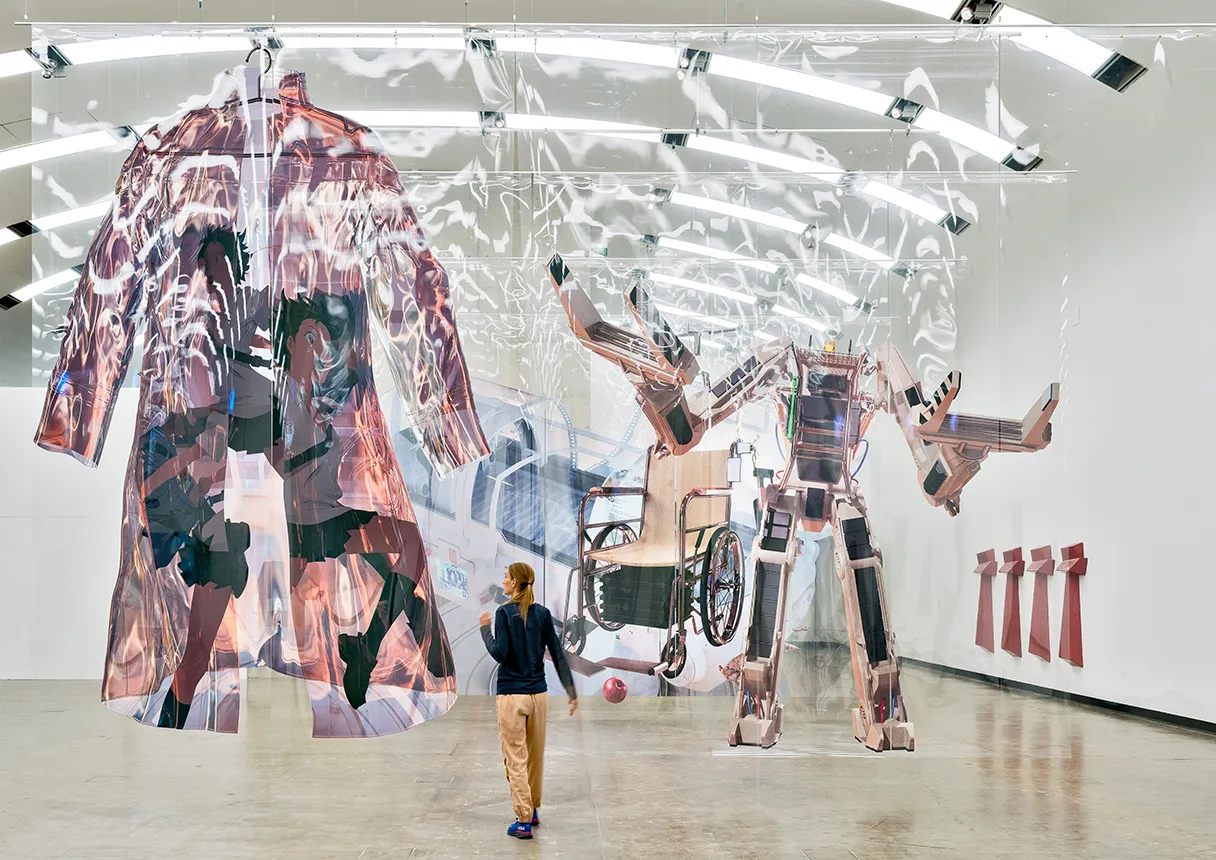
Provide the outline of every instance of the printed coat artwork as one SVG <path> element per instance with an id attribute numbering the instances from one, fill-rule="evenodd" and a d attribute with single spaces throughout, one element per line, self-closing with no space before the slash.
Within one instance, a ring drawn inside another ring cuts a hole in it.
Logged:
<path id="1" fill-rule="evenodd" d="M 446 712 L 456 698 L 456 674 L 415 518 L 389 439 L 372 375 L 373 317 L 394 378 L 433 466 L 440 475 L 487 454 L 451 306 L 447 276 L 426 243 L 391 162 L 367 128 L 310 103 L 302 73 L 237 69 L 222 73 L 207 105 L 164 122 L 144 135 L 122 169 L 114 207 L 97 230 L 69 314 L 35 442 L 94 466 L 99 462 L 117 395 L 144 323 L 136 433 L 125 481 L 119 574 L 112 605 L 102 696 L 108 707 L 151 725 L 235 732 L 239 717 L 240 668 L 264 665 L 307 682 L 317 737 L 371 736 L 397 732 Z"/>

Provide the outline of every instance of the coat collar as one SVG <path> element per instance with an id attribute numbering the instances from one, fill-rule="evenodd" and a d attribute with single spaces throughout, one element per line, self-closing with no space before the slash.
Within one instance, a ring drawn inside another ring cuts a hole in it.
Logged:
<path id="1" fill-rule="evenodd" d="M 312 106 L 307 91 L 304 72 L 293 70 L 263 72 L 257 66 L 228 69 L 218 78 L 209 103 L 216 107 L 234 102 L 247 102 L 257 99 L 276 98 L 298 104 Z"/>

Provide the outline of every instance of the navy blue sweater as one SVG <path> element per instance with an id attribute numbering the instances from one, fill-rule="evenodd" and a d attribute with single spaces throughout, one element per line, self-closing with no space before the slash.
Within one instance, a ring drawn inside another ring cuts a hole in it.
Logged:
<path id="1" fill-rule="evenodd" d="M 568 664 L 558 638 L 551 614 L 544 605 L 534 604 L 529 607 L 525 624 L 518 603 L 510 602 L 498 608 L 494 618 L 493 631 L 489 625 L 482 625 L 480 630 L 489 654 L 500 664 L 497 680 L 497 695 L 547 693 L 543 652 L 548 649 L 562 684 L 570 698 L 576 698 L 576 693 Z"/>

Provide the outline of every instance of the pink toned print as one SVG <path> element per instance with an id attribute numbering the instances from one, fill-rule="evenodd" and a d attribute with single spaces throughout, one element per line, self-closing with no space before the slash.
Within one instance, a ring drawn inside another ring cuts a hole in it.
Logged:
<path id="1" fill-rule="evenodd" d="M 376 324 L 395 380 L 437 473 L 444 474 L 487 454 L 451 306 L 447 276 L 425 241 L 394 167 L 366 128 L 310 104 L 301 73 L 285 73 L 277 82 L 250 69 L 222 74 L 207 106 L 151 130 L 132 152 L 118 182 L 116 205 L 97 231 L 73 303 L 35 442 L 95 466 L 142 322 L 144 337 L 136 434 L 126 476 L 120 569 L 112 605 L 102 696 L 108 706 L 150 725 L 236 732 L 242 667 L 265 666 L 306 681 L 313 707 L 315 736 L 336 737 L 391 734 L 444 713 L 456 699 L 455 669 L 413 512 L 392 449 L 372 377 L 371 327 Z"/>

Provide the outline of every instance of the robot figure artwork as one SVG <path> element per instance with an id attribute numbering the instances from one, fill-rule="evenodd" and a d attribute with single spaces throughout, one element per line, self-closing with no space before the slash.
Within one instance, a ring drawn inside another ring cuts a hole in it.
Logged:
<path id="1" fill-rule="evenodd" d="M 926 501 L 954 516 L 960 511 L 960 494 L 991 452 L 1039 452 L 1051 442 L 1051 417 L 1059 401 L 1059 383 L 1052 383 L 1022 420 L 992 419 L 949 411 L 961 385 L 961 374 L 952 372 L 929 397 L 896 349 L 888 345 L 855 355 L 796 347 L 787 337 L 763 345 L 733 370 L 702 388 L 690 388 L 701 373 L 696 359 L 656 311 L 639 284 L 624 296 L 646 337 L 605 322 L 557 254 L 550 260 L 549 273 L 574 334 L 585 347 L 618 365 L 637 390 L 637 400 L 658 436 L 654 455 L 678 457 L 696 446 L 707 430 L 752 401 L 771 398 L 784 428 L 785 470 L 774 473 L 755 470 L 760 483 L 757 534 L 751 552 L 752 596 L 743 651 L 732 663 L 739 684 L 727 740 L 732 745 L 773 746 L 782 732 L 782 705 L 778 695 L 790 574 L 802 546 L 795 529 L 814 532 L 832 528 L 836 571 L 842 583 L 852 668 L 859 702 L 852 715 L 855 738 L 872 750 L 915 749 L 915 736 L 900 687 L 899 666 L 884 587 L 882 553 L 873 539 L 866 504 L 854 475 L 853 457 L 875 413 L 885 410 L 898 420 L 917 466 L 919 483 Z M 665 649 L 655 672 L 678 670 L 684 634 L 682 628 Z M 869 377 L 876 377 L 875 393 L 862 390 Z"/>

